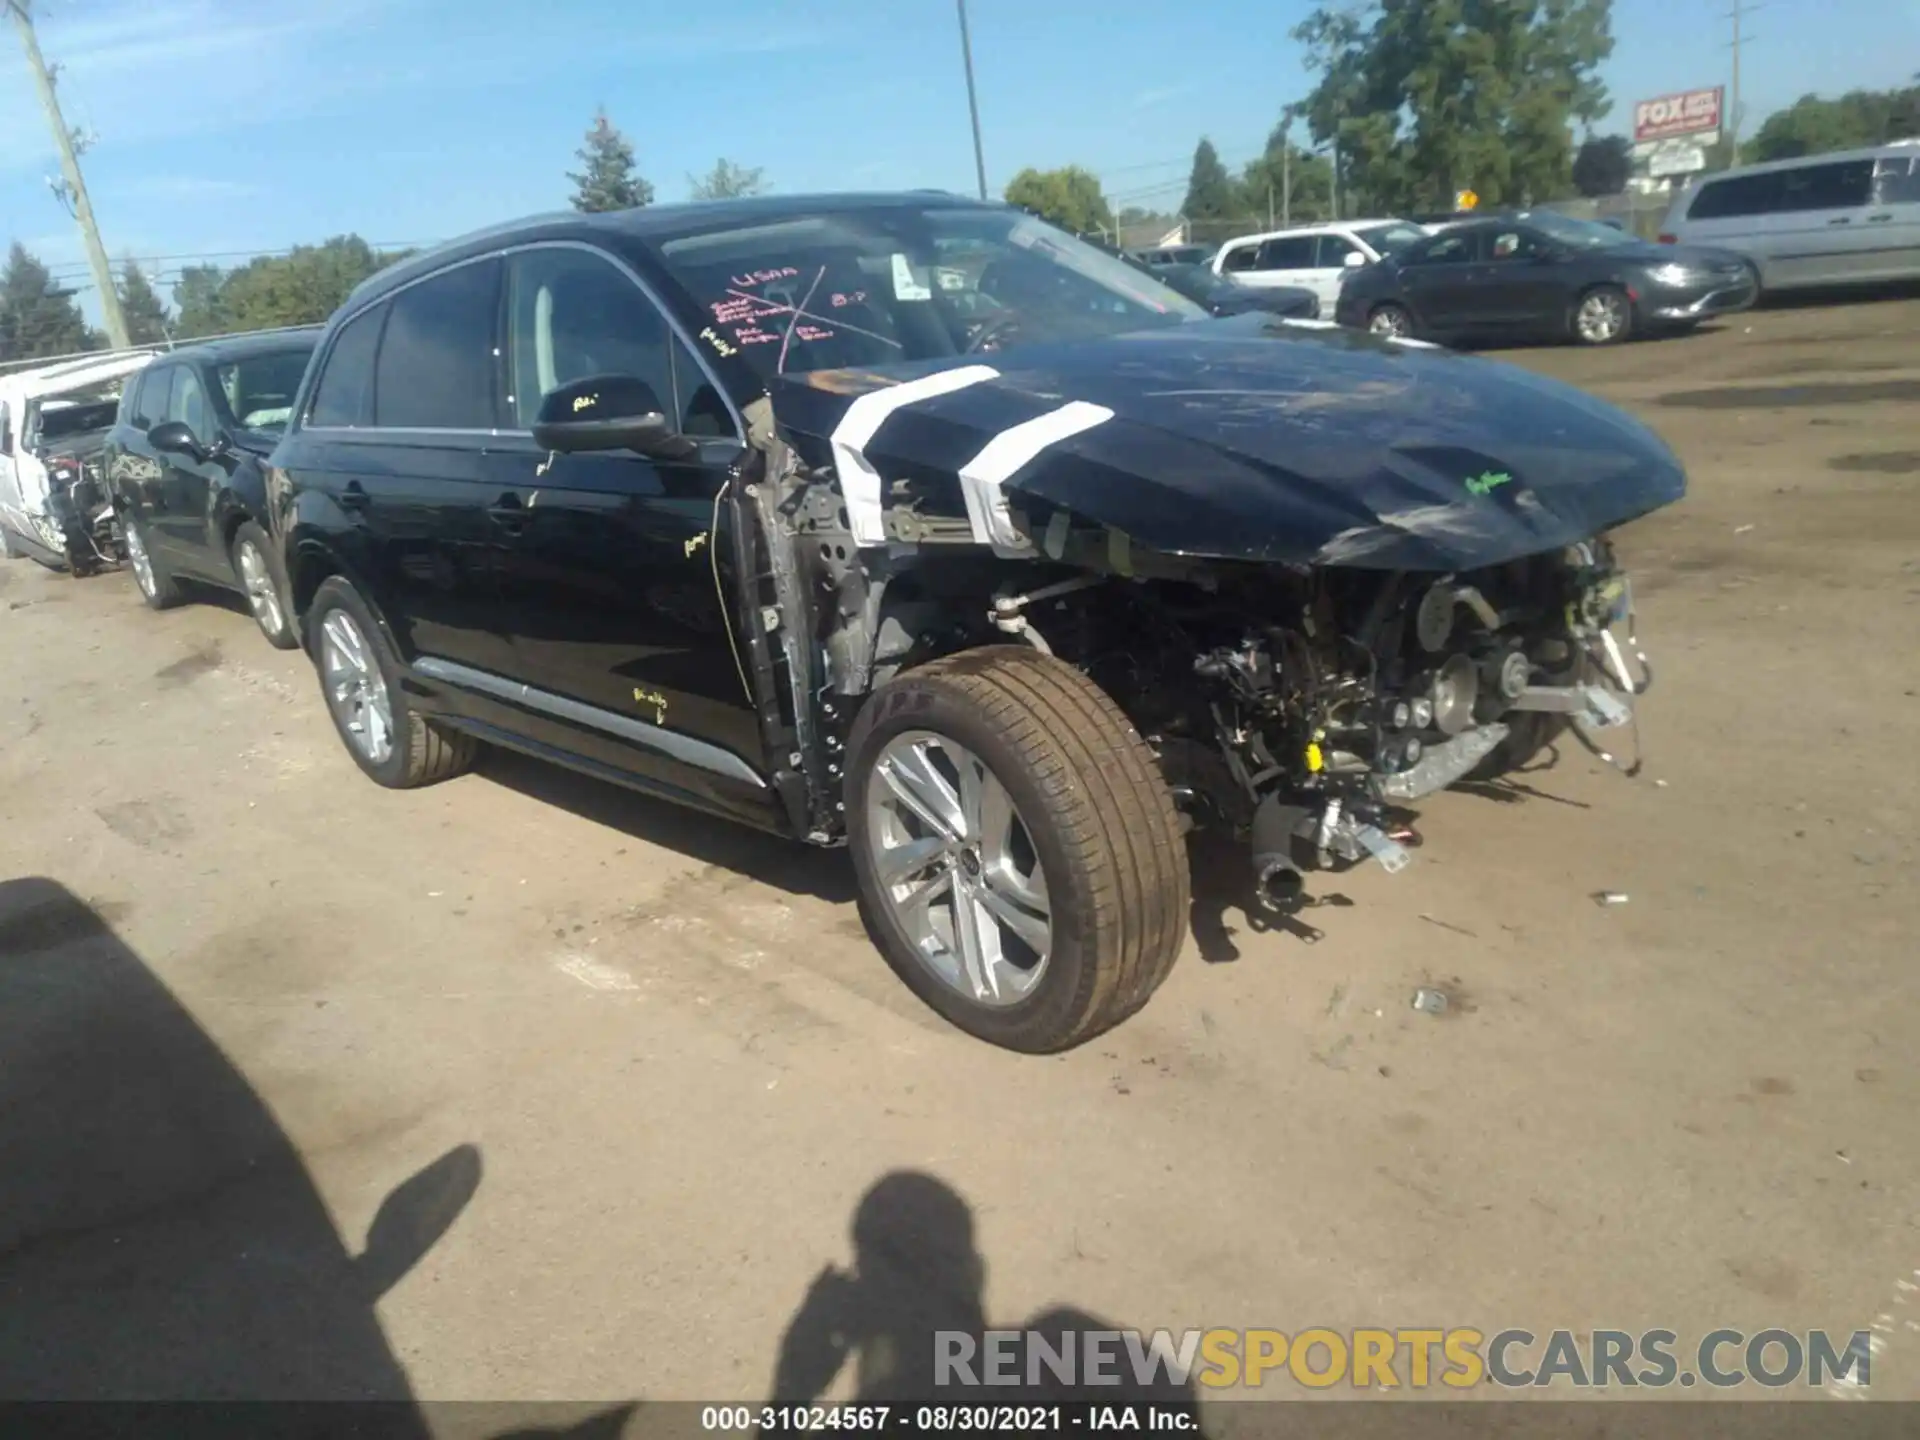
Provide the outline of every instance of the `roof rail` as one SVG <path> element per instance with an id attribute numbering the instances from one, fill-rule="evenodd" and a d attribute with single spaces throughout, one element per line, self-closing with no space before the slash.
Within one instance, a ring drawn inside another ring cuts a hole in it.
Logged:
<path id="1" fill-rule="evenodd" d="M 299 325 L 269 327 L 253 330 L 242 330 L 174 339 L 118 349 L 102 349 L 67 353 L 62 355 L 30 357 L 0 361 L 0 376 L 54 368 L 63 364 L 79 366 L 136 354 L 156 354 L 222 340 L 295 333 L 320 329 L 326 324 L 323 320 Z"/>

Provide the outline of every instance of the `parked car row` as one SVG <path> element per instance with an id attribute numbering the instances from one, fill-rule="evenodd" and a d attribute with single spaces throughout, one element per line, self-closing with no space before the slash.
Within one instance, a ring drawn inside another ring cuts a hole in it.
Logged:
<path id="1" fill-rule="evenodd" d="M 1645 427 L 1567 387 L 1443 349 L 1255 312 L 1221 318 L 1133 266 L 1006 206 L 925 194 L 770 198 L 530 219 L 464 238 L 385 269 L 358 287 L 322 329 L 220 341 L 162 355 L 128 381 L 105 447 L 114 514 L 142 598 L 160 607 L 200 579 L 241 591 L 270 643 L 304 647 L 345 750 L 372 781 L 399 789 L 458 775 L 489 745 L 506 746 L 803 843 L 849 849 L 868 932 L 906 986 L 968 1033 L 1019 1051 L 1079 1044 L 1141 1009 L 1166 976 L 1188 933 L 1187 830 L 1236 834 L 1246 848 L 1249 904 L 1289 914 L 1313 869 L 1412 858 L 1412 806 L 1442 787 L 1524 764 L 1565 725 L 1624 725 L 1647 678 L 1610 637 L 1631 606 L 1605 532 L 1684 494 L 1680 465 Z"/>

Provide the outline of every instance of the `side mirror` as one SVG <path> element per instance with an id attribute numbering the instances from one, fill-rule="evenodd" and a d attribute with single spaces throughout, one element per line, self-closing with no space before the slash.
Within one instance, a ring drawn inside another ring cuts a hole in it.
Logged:
<path id="1" fill-rule="evenodd" d="M 1353 269 L 1362 267 L 1368 263 L 1365 257 L 1357 251 L 1349 251 L 1343 259 L 1343 266 L 1348 269 Z"/>
<path id="2" fill-rule="evenodd" d="M 674 430 L 657 395 L 645 381 L 626 375 L 598 375 L 566 383 L 545 396 L 532 427 L 533 438 L 543 449 L 563 453 L 627 450 L 653 458 L 684 459 L 698 452 L 694 443 Z"/>
<path id="3" fill-rule="evenodd" d="M 147 434 L 148 441 L 158 452 L 181 454 L 198 462 L 207 458 L 207 453 L 202 448 L 187 425 L 179 421 L 164 421 L 150 428 Z"/>

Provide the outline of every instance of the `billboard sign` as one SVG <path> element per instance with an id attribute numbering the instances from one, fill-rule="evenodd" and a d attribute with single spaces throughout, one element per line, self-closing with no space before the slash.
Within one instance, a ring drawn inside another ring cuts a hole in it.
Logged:
<path id="1" fill-rule="evenodd" d="M 1634 110 L 1634 145 L 1639 146 L 1662 140 L 1699 137 L 1695 143 L 1710 144 L 1721 129 L 1724 86 L 1666 95 L 1637 103 Z"/>

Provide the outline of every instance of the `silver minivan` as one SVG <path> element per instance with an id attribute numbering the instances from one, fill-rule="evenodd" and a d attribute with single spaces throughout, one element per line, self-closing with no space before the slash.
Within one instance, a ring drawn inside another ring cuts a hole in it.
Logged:
<path id="1" fill-rule="evenodd" d="M 1694 181 L 1674 200 L 1659 238 L 1663 242 L 1731 249 L 1750 258 L 1762 290 L 1920 279 L 1920 138 L 1873 147 L 1765 163 L 1708 175 Z"/>

